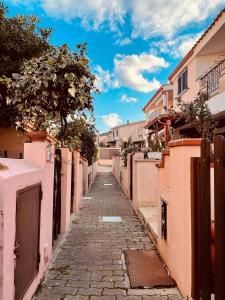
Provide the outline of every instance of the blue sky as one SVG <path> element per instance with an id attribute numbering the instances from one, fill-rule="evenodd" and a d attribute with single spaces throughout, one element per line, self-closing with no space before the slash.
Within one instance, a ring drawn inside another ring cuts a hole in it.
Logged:
<path id="1" fill-rule="evenodd" d="M 88 42 L 88 56 L 90 60 L 91 67 L 97 78 L 97 84 L 101 91 L 101 95 L 95 95 L 94 103 L 97 129 L 101 132 L 107 131 L 111 127 L 127 121 L 135 121 L 144 119 L 142 108 L 161 84 L 167 83 L 167 77 L 198 38 L 225 5 L 225 0 L 213 0 L 209 1 L 201 0 L 93 0 L 7 0 L 3 1 L 10 9 L 10 15 L 21 14 L 34 14 L 40 17 L 42 27 L 52 27 L 53 33 L 50 42 L 57 46 L 67 43 L 72 51 L 78 43 Z"/>

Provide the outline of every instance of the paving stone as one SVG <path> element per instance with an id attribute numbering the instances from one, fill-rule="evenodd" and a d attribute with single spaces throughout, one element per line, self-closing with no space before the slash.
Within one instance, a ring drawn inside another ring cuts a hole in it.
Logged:
<path id="1" fill-rule="evenodd" d="M 86 288 L 81 288 L 79 289 L 78 290 L 78 294 L 83 295 L 91 296 L 93 295 L 97 296 L 101 295 L 103 290 L 98 288 L 92 288 L 84 289 Z"/>
<path id="2" fill-rule="evenodd" d="M 142 300 L 142 296 L 117 296 L 117 300 Z"/>
<path id="3" fill-rule="evenodd" d="M 89 288 L 90 284 L 90 282 L 88 281 L 82 281 L 74 280 L 70 280 L 69 282 L 68 280 L 67 286 L 69 286 L 75 288 Z"/>
<path id="4" fill-rule="evenodd" d="M 116 296 L 91 296 L 91 298 L 89 299 L 94 300 L 115 300 L 116 298 Z"/>
<path id="5" fill-rule="evenodd" d="M 96 282 L 92 282 L 91 285 L 91 287 L 98 288 L 113 288 L 113 283 L 111 282 L 103 281 L 99 282 L 97 280 Z"/>
<path id="6" fill-rule="evenodd" d="M 109 289 L 105 288 L 103 292 L 103 295 L 117 295 L 115 296 L 120 295 L 126 295 L 126 290 L 124 289 L 119 289 L 113 288 L 115 289 Z"/>

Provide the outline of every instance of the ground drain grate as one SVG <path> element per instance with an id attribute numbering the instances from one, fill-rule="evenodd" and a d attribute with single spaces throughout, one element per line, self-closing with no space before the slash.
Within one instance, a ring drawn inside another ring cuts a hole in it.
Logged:
<path id="1" fill-rule="evenodd" d="M 122 218 L 119 216 L 102 216 L 98 218 L 100 219 L 99 220 L 102 222 L 122 222 Z"/>
<path id="2" fill-rule="evenodd" d="M 130 280 L 131 286 L 132 288 L 143 287 L 165 287 L 174 286 L 175 284 L 174 280 L 169 276 L 167 271 L 164 267 L 162 262 L 156 250 L 125 250 L 125 256 L 127 264 L 128 273 Z"/>

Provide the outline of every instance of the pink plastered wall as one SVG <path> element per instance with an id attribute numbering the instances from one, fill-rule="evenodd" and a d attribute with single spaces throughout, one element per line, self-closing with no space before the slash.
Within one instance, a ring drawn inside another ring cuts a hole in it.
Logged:
<path id="1" fill-rule="evenodd" d="M 158 230 L 159 234 L 157 240 L 157 249 L 165 262 L 172 276 L 175 280 L 183 296 L 191 296 L 192 268 L 192 250 L 191 227 L 191 157 L 200 157 L 200 146 L 189 146 L 180 146 L 170 148 L 170 155 L 164 156 L 164 163 L 162 167 L 158 169 L 159 173 L 158 208 Z M 165 240 L 161 238 L 161 198 L 167 203 L 167 239 Z"/>
<path id="2" fill-rule="evenodd" d="M 133 192 L 133 204 L 134 208 L 142 207 L 157 206 L 158 190 L 158 173 L 157 169 L 155 165 L 157 161 L 152 159 L 135 158 L 134 161 L 134 169 Z"/>
<path id="3" fill-rule="evenodd" d="M 0 137 L 1 135 L 0 142 L 0 151 L 5 151 L 13 152 L 15 151 L 23 153 L 24 151 L 24 143 L 30 141 L 30 139 L 26 134 L 19 130 L 17 130 L 14 128 L 0 128 Z"/>
<path id="4" fill-rule="evenodd" d="M 47 142 L 35 142 L 33 143 L 25 144 L 24 150 L 25 160 L 9 159 L 0 159 L 1 164 L 6 165 L 6 169 L 0 170 L 0 206 L 2 211 L 1 215 L 0 240 L 2 239 L 2 263 L 1 261 L 2 268 L 0 271 L 2 279 L 2 283 L 0 286 L 0 300 L 14 300 L 14 252 L 15 234 L 16 230 L 15 226 L 16 208 L 16 191 L 36 183 L 42 182 L 43 198 L 41 204 L 40 237 L 40 258 L 39 271 L 37 275 L 34 279 L 23 298 L 23 300 L 30 300 L 32 297 L 43 275 L 46 270 L 51 257 L 52 247 L 52 222 L 53 202 L 54 154 L 54 147 L 50 148 L 50 144 Z M 50 150 L 52 155 L 48 156 Z M 47 161 L 48 157 L 51 159 Z"/>
<path id="5" fill-rule="evenodd" d="M 81 194 L 86 194 L 88 191 L 88 162 L 85 158 L 81 157 L 82 167 L 83 168 L 82 173 L 83 189 L 83 193 Z"/>
<path id="6" fill-rule="evenodd" d="M 72 161 L 72 152 L 68 149 L 70 148 L 61 148 L 62 165 L 61 180 L 61 224 L 60 229 L 61 233 L 65 233 L 69 227 L 70 223 L 71 207 L 71 189 Z"/>
<path id="7" fill-rule="evenodd" d="M 74 160 L 74 195 L 73 208 L 73 212 L 77 212 L 79 209 L 81 205 L 82 198 L 83 192 L 83 169 L 81 157 L 79 151 L 75 150 L 73 150 Z"/>

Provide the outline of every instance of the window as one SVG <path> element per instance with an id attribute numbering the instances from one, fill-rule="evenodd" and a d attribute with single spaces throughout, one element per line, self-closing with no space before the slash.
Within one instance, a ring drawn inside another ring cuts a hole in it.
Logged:
<path id="1" fill-rule="evenodd" d="M 114 134 L 115 134 L 113 130 L 112 135 L 113 133 L 113 137 L 114 139 Z"/>
<path id="2" fill-rule="evenodd" d="M 180 75 L 179 74 L 178 81 L 178 95 L 185 91 L 187 88 L 187 69 L 185 69 L 185 71 L 184 69 Z"/>
<path id="3" fill-rule="evenodd" d="M 116 132 L 116 136 L 118 137 L 118 129 Z"/>

